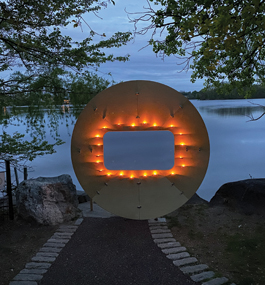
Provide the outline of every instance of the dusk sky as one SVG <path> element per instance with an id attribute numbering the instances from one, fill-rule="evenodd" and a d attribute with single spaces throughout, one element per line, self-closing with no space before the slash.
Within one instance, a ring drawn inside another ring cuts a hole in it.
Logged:
<path id="1" fill-rule="evenodd" d="M 121 62 L 107 63 L 101 66 L 99 75 L 110 80 L 112 79 L 105 74 L 111 72 L 114 81 L 116 82 L 134 80 L 149 80 L 158 82 L 169 86 L 179 91 L 185 91 L 202 90 L 204 80 L 198 80 L 194 84 L 190 82 L 191 71 L 178 73 L 184 67 L 177 65 L 178 61 L 174 56 L 169 57 L 163 60 L 152 51 L 152 47 L 148 47 L 141 50 L 140 49 L 147 45 L 150 35 L 150 33 L 144 36 L 139 35 L 125 46 L 111 51 L 116 55 L 123 55 L 130 54 L 130 61 L 125 63 Z M 90 13 L 85 19 L 92 29 L 101 34 L 105 33 L 108 38 L 113 34 L 118 31 L 124 32 L 129 31 L 133 32 L 134 26 L 129 20 L 125 10 L 131 13 L 144 11 L 144 7 L 148 5 L 146 0 L 115 0 L 115 6 L 110 4 L 105 9 L 103 8 L 98 14 L 102 19 Z M 88 36 L 89 28 L 83 23 L 83 33 L 80 28 L 65 31 L 73 37 L 78 37 L 79 40 Z M 131 15 L 131 17 L 137 17 L 137 15 Z"/>

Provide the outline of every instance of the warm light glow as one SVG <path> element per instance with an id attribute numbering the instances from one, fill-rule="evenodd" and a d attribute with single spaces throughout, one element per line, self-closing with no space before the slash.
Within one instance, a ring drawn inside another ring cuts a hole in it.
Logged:
<path id="1" fill-rule="evenodd" d="M 182 135 L 182 133 L 179 133 L 179 135 Z"/>
<path id="2" fill-rule="evenodd" d="M 152 125 L 155 127 L 158 125 L 155 123 Z"/>
<path id="3" fill-rule="evenodd" d="M 120 123 L 116 124 L 119 126 L 122 124 Z"/>
<path id="4" fill-rule="evenodd" d="M 99 159 L 97 162 L 96 160 L 96 163 L 100 163 Z"/>
<path id="5" fill-rule="evenodd" d="M 181 142 L 180 145 L 182 145 L 182 146 L 186 144 L 183 142 Z"/>
<path id="6" fill-rule="evenodd" d="M 183 157 L 181 156 L 178 158 L 183 159 Z"/>
<path id="7" fill-rule="evenodd" d="M 185 167 L 185 164 L 182 164 L 182 167 Z"/>
<path id="8" fill-rule="evenodd" d="M 130 126 L 135 127 L 135 124 L 134 123 Z"/>
<path id="9" fill-rule="evenodd" d="M 96 145 L 101 146 L 100 142 L 99 144 Z"/>
<path id="10" fill-rule="evenodd" d="M 119 172 L 121 173 L 118 175 L 123 176 L 123 172 Z"/>
<path id="11" fill-rule="evenodd" d="M 143 124 L 147 124 L 146 120 L 145 122 L 144 120 Z"/>
<path id="12" fill-rule="evenodd" d="M 129 177 L 132 179 L 135 177 L 132 175 Z"/>
<path id="13" fill-rule="evenodd" d="M 111 173 L 107 173 L 107 176 L 111 176 Z"/>
<path id="14" fill-rule="evenodd" d="M 108 127 L 104 126 L 103 125 L 103 129 L 106 129 Z"/>
<path id="15" fill-rule="evenodd" d="M 171 171 L 171 175 L 174 175 L 176 173 L 172 172 Z"/>
<path id="16" fill-rule="evenodd" d="M 98 137 L 97 138 L 101 136 L 98 134 L 94 137 Z"/>
<path id="17" fill-rule="evenodd" d="M 145 177 L 147 177 L 147 174 L 145 173 L 142 175 Z"/>
<path id="18" fill-rule="evenodd" d="M 100 169 L 99 172 L 102 172 L 103 170 L 104 169 Z"/>
<path id="19" fill-rule="evenodd" d="M 174 127 L 174 125 L 170 125 L 170 127 Z"/>
<path id="20" fill-rule="evenodd" d="M 154 170 L 153 175 L 157 175 L 157 171 L 155 171 Z"/>

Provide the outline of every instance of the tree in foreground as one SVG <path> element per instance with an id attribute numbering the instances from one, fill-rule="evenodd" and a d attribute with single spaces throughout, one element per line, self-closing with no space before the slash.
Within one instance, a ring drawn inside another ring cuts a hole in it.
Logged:
<path id="1" fill-rule="evenodd" d="M 190 80 L 194 83 L 196 79 L 206 78 L 205 83 L 206 87 L 214 87 L 226 92 L 236 88 L 241 92 L 246 92 L 247 95 L 254 83 L 264 84 L 265 66 L 264 67 L 265 53 L 265 2 L 261 0 L 216 0 L 212 1 L 206 0 L 195 1 L 191 0 L 147 0 L 148 6 L 142 13 L 136 13 L 137 17 L 132 20 L 137 28 L 142 22 L 146 23 L 145 27 L 139 30 L 136 29 L 136 33 L 144 34 L 148 31 L 152 30 L 152 36 L 150 43 L 153 47 L 154 53 L 161 53 L 165 56 L 175 55 L 178 59 L 182 59 L 183 69 L 185 70 L 194 69 Z M 152 1 L 156 5 L 150 5 Z M 226 82 L 230 84 L 223 84 Z"/>
<path id="2" fill-rule="evenodd" d="M 31 106 L 56 105 L 62 97 L 60 76 L 67 70 L 79 74 L 88 68 L 97 68 L 100 64 L 110 61 L 126 61 L 129 56 L 121 56 L 115 57 L 106 50 L 126 44 L 130 37 L 130 33 L 124 33 L 118 32 L 108 38 L 105 34 L 99 35 L 89 26 L 84 17 L 88 14 L 95 14 L 102 8 L 114 1 L 80 0 L 9 0 L 0 2 L 0 70 L 1 74 L 0 81 L 0 102 L 1 112 L 5 106 L 15 106 L 17 102 L 23 102 L 23 98 L 30 99 Z M 9 135 L 3 131 L 0 150 L 1 158 L 8 156 L 9 158 L 18 156 L 24 160 L 34 158 L 34 154 L 25 150 L 32 149 L 36 154 L 40 155 L 53 152 L 53 146 L 63 143 L 55 136 L 55 144 L 49 144 L 44 141 L 41 131 L 43 127 L 42 121 L 36 122 L 39 117 L 25 117 L 26 123 L 36 127 L 32 134 L 32 141 L 25 141 L 20 134 Z M 66 34 L 73 28 L 82 29 L 84 37 L 80 42 Z M 4 112 L 1 116 L 2 128 L 13 120 L 8 112 Z M 24 72 L 10 77 L 6 74 L 18 69 Z M 25 90 L 29 86 L 34 89 Z M 10 148 L 7 147 L 10 142 Z"/>

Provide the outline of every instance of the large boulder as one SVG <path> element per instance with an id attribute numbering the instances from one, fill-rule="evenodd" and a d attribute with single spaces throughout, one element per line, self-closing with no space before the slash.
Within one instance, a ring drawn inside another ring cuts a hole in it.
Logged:
<path id="1" fill-rule="evenodd" d="M 16 200 L 18 215 L 24 219 L 35 221 L 40 224 L 50 225 L 54 225 L 69 221 L 77 217 L 79 212 L 78 205 L 78 201 L 76 192 L 76 188 L 72 181 L 70 175 L 63 175 L 56 177 L 41 177 L 34 179 L 26 180 L 20 183 L 16 192 Z"/>
<path id="2" fill-rule="evenodd" d="M 265 179 L 249 179 L 235 182 L 227 183 L 220 187 L 213 198 L 212 198 L 210 202 L 210 206 L 226 206 L 233 210 L 249 215 L 254 214 L 265 215 Z"/>

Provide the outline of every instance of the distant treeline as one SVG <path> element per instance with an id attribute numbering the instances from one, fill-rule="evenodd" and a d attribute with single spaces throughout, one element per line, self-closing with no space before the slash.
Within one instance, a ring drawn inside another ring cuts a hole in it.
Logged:
<path id="1" fill-rule="evenodd" d="M 181 93 L 189 99 L 209 100 L 228 99 L 245 99 L 244 94 L 240 95 L 236 89 L 228 93 L 218 93 L 216 89 L 214 88 L 210 88 L 212 89 L 205 90 L 203 89 L 199 91 L 195 91 L 191 92 L 180 91 L 180 93 Z M 265 86 L 262 86 L 256 85 L 252 94 L 251 93 L 251 98 L 265 98 Z"/>

